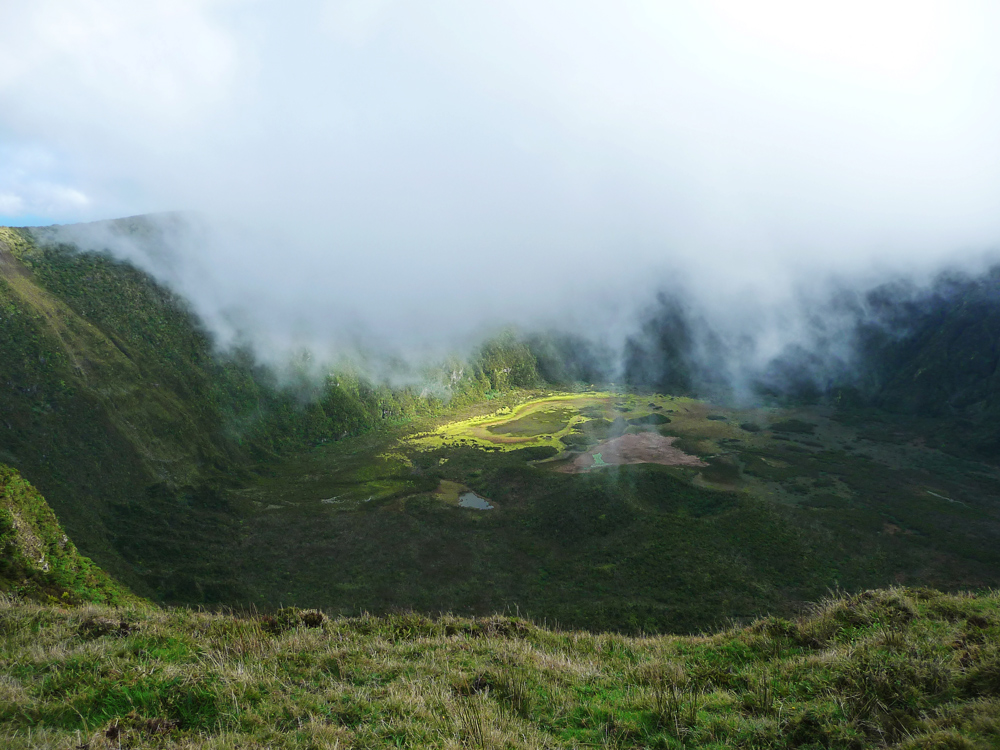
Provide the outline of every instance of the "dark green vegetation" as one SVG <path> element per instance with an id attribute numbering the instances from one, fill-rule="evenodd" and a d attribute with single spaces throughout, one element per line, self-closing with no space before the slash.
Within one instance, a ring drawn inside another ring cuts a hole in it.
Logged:
<path id="1" fill-rule="evenodd" d="M 0 601 L 0 728 L 7 748 L 241 748 L 629 748 L 824 748 L 839 750 L 891 747 L 900 750 L 985 750 L 1000 745 L 1000 598 L 995 594 L 952 596 L 924 589 L 894 589 L 829 598 L 798 619 L 767 618 L 700 637 L 638 637 L 545 629 L 518 618 L 429 618 L 416 614 L 330 620 L 317 611 L 283 610 L 270 616 L 206 614 L 183 610 L 83 608 L 73 610 Z"/>
<path id="2" fill-rule="evenodd" d="M 770 425 L 770 429 L 775 432 L 788 433 L 793 433 L 806 435 L 814 433 L 816 428 L 815 424 L 798 419 L 789 419 L 775 422 Z"/>
<path id="3" fill-rule="evenodd" d="M 869 295 L 870 321 L 859 330 L 859 379 L 835 394 L 847 405 L 870 407 L 855 416 L 859 422 L 880 416 L 871 410 L 907 417 L 901 430 L 925 435 L 929 443 L 947 450 L 970 451 L 994 462 L 1000 459 L 1000 268 L 994 268 L 977 278 L 953 273 L 942 275 L 930 289 L 920 291 L 901 284 L 884 286 Z"/>
<path id="4" fill-rule="evenodd" d="M 485 452 L 471 448 L 434 451 L 412 456 L 418 473 L 402 470 L 402 464 L 349 455 L 361 446 L 342 444 L 299 457 L 279 469 L 278 476 L 239 493 L 245 504 L 232 503 L 246 513 L 240 573 L 260 605 L 311 604 L 345 614 L 400 608 L 484 614 L 516 610 L 566 625 L 631 630 L 690 630 L 731 615 L 747 615 L 823 592 L 827 580 L 802 562 L 810 553 L 784 514 L 756 500 L 693 488 L 667 467 L 635 466 L 577 477 L 528 464 L 552 454 L 552 449 L 530 448 L 508 452 Z M 497 507 L 489 512 L 459 509 L 439 502 L 430 493 L 441 477 L 466 485 Z M 359 472 L 379 471 L 363 484 L 355 482 Z"/>
<path id="5" fill-rule="evenodd" d="M 87 558 L 80 555 L 59 524 L 53 512 L 39 493 L 14 470 L 0 464 L 0 592 L 23 599 L 74 604 L 89 602 L 118 604 L 135 601 L 135 597 L 116 583 Z"/>
<path id="6" fill-rule="evenodd" d="M 671 419 L 662 414 L 654 413 L 642 417 L 638 417 L 626 420 L 629 425 L 662 425 L 671 422 Z M 713 417 L 709 416 L 710 420 Z"/>

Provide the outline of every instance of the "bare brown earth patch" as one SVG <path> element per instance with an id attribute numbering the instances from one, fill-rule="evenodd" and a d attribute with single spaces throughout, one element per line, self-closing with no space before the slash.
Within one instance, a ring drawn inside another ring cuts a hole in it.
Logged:
<path id="1" fill-rule="evenodd" d="M 566 473 L 581 473 L 600 465 L 616 465 L 650 463 L 673 465 L 703 467 L 709 465 L 696 457 L 686 453 L 673 446 L 674 441 L 678 438 L 663 436 L 655 432 L 644 432 L 633 434 L 627 434 L 607 440 L 594 446 L 571 461 L 560 466 L 557 470 Z"/>

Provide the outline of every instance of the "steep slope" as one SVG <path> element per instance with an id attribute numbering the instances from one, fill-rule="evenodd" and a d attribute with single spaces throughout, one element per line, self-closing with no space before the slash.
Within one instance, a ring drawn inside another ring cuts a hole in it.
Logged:
<path id="1" fill-rule="evenodd" d="M 794 313 L 810 319 L 803 322 L 810 335 L 788 345 L 779 355 L 759 369 L 747 369 L 742 375 L 757 395 L 777 404 L 827 404 L 841 409 L 851 421 L 897 421 L 882 431 L 923 437 L 937 447 L 956 453 L 972 452 L 992 462 L 1000 458 L 1000 266 L 976 275 L 948 271 L 923 288 L 904 281 L 889 282 L 867 291 L 848 289 Z M 628 384 L 671 392 L 728 397 L 733 373 L 749 362 L 753 340 L 726 342 L 689 306 L 674 298 L 661 297 L 640 331 L 625 343 L 623 376 Z M 592 371 L 601 361 L 581 344 L 567 346 L 564 354 L 578 372 Z M 535 344 L 535 350 L 544 355 L 548 348 Z M 587 367 L 582 367 L 573 359 L 582 357 Z"/>
<path id="2" fill-rule="evenodd" d="M 860 329 L 860 363 L 866 377 L 861 386 L 869 404 L 879 410 L 914 417 L 927 433 L 936 437 L 937 444 L 975 452 L 994 461 L 1000 458 L 1000 269 L 996 267 L 981 277 L 945 275 L 926 292 L 916 292 L 903 286 L 885 286 L 869 296 L 874 319 Z"/>
<path id="3" fill-rule="evenodd" d="M 133 267 L 101 254 L 79 252 L 68 246 L 38 244 L 27 231 L 0 230 L 0 458 L 35 481 L 82 549 L 142 593 L 153 593 L 163 580 L 196 579 L 211 589 L 212 570 L 185 571 L 192 547 L 214 546 L 238 533 L 217 488 L 278 452 L 336 435 L 366 429 L 396 406 L 383 403 L 394 398 L 345 379 L 341 387 L 305 407 L 294 393 L 279 389 L 273 377 L 244 351 L 217 357 L 210 338 L 181 299 Z M 201 589 L 188 595 L 210 599 L 222 593 Z"/>
<path id="4" fill-rule="evenodd" d="M 40 488 L 80 549 L 141 594 L 176 601 L 235 601 L 249 598 L 232 576 L 232 553 L 241 538 L 239 523 L 222 490 L 261 470 L 280 455 L 410 418 L 418 410 L 433 411 L 441 401 L 410 390 L 371 385 L 356 373 L 340 371 L 319 383 L 308 377 L 283 383 L 247 351 L 220 352 L 185 301 L 134 267 L 103 253 L 83 252 L 64 241 L 72 232 L 0 228 L 0 460 L 18 469 Z M 534 363 L 525 346 L 504 338 L 485 344 L 476 363 L 457 363 L 433 391 L 462 403 L 481 399 L 535 378 Z M 158 219 L 136 217 L 108 223 L 101 230 L 156 248 L 163 243 Z"/>
<path id="5" fill-rule="evenodd" d="M 64 250 L 41 250 L 22 233 L 2 230 L 0 294 L 0 381 L 5 385 L 0 410 L 0 456 L 32 479 L 48 498 L 69 531 L 85 551 L 140 591 L 147 590 L 122 545 L 127 539 L 159 538 L 166 545 L 186 531 L 223 525 L 225 520 L 194 508 L 192 525 L 179 510 L 185 495 L 204 494 L 205 481 L 239 457 L 230 440 L 220 439 L 221 420 L 211 401 L 211 379 L 200 359 L 210 363 L 209 343 L 174 297 L 132 270 L 101 256 L 78 256 Z M 136 513 L 142 516 L 144 529 L 128 520 Z M 175 549 L 176 557 L 183 561 L 183 548 Z"/>
<path id="6" fill-rule="evenodd" d="M 43 602 L 54 601 L 64 604 L 94 603 L 125 604 L 135 601 L 135 597 L 113 580 L 90 560 L 80 554 L 41 495 L 13 469 L 0 464 L 0 591 L 24 599 L 35 599 Z"/>

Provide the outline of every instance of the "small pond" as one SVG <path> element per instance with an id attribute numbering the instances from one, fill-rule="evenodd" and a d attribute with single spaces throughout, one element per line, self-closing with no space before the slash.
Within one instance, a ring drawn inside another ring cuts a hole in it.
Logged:
<path id="1" fill-rule="evenodd" d="M 459 505 L 462 507 L 483 510 L 489 510 L 495 508 L 487 500 L 475 494 L 474 492 L 469 491 L 461 494 L 459 498 Z"/>

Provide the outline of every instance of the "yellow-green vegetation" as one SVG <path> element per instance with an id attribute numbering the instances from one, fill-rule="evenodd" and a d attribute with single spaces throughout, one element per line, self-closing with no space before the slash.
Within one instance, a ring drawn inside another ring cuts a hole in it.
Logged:
<path id="1" fill-rule="evenodd" d="M 829 598 L 796 619 L 767 618 L 700 636 L 639 637 L 548 629 L 516 617 L 430 618 L 415 614 L 331 620 L 316 610 L 284 609 L 272 615 L 214 614 L 178 609 L 84 607 L 69 609 L 0 599 L 0 733 L 11 750 L 34 748 L 290 748 L 819 748 L 857 750 L 869 748 L 986 750 L 1000 745 L 1000 597 L 995 593 L 948 595 L 926 589 L 897 588 Z"/>
<path id="2" fill-rule="evenodd" d="M 43 601 L 73 604 L 88 602 L 119 604 L 136 600 L 128 591 L 116 583 L 89 559 L 81 555 L 60 526 L 56 517 L 41 495 L 13 469 L 0 464 L 0 592 Z"/>
<path id="3" fill-rule="evenodd" d="M 693 424 L 704 422 L 704 413 L 710 406 L 693 398 L 655 395 L 640 395 L 602 391 L 590 391 L 582 393 L 548 392 L 511 406 L 505 406 L 488 414 L 447 422 L 427 431 L 414 433 L 405 440 L 406 446 L 426 451 L 447 448 L 470 447 L 490 451 L 509 451 L 527 448 L 555 448 L 558 453 L 608 437 L 652 428 L 673 421 L 666 414 L 680 413 L 682 429 L 690 429 Z M 730 434 L 715 423 L 709 422 L 706 435 Z"/>
<path id="4" fill-rule="evenodd" d="M 470 489 L 459 483 L 446 480 L 441 480 L 438 489 L 434 492 L 434 497 L 443 502 L 450 505 L 458 505 L 462 494 Z"/>
<path id="5" fill-rule="evenodd" d="M 447 423 L 431 431 L 418 433 L 408 438 L 407 443 L 424 451 L 448 447 L 474 447 L 487 450 L 513 450 L 529 447 L 550 446 L 563 449 L 566 445 L 561 441 L 581 424 L 590 419 L 579 411 L 587 407 L 607 404 L 614 398 L 614 394 L 602 392 L 584 394 L 556 393 L 533 399 L 512 407 L 503 407 L 493 413 Z"/>

